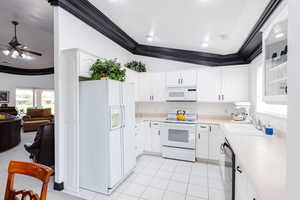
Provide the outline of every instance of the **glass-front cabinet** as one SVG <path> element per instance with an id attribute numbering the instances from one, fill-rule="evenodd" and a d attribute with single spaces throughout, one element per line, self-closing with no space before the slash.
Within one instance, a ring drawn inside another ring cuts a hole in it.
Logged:
<path id="1" fill-rule="evenodd" d="M 278 16 L 274 23 L 270 25 L 270 28 L 264 31 L 263 44 L 264 62 L 265 60 L 264 69 L 264 100 L 266 103 L 281 104 L 287 104 L 288 88 L 288 28 L 288 24 L 287 15 L 284 9 Z"/>

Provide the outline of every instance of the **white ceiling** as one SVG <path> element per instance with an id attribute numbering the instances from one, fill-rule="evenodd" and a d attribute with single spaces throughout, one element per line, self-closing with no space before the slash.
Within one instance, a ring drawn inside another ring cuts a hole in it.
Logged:
<path id="1" fill-rule="evenodd" d="M 150 45 L 208 52 L 220 54 L 228 54 L 237 52 L 255 24 L 270 0 L 100 0 L 88 0 L 92 3 L 138 43 Z M 148 42 L 146 36 L 152 34 L 154 42 Z M 202 43 L 207 43 L 209 47 L 202 47 Z"/>
<path id="2" fill-rule="evenodd" d="M 32 60 L 17 59 L 13 59 L 3 55 L 0 51 L 0 65 L 4 65 L 22 68 L 34 68 L 32 69 L 53 67 L 53 51 L 54 47 L 53 36 L 53 9 L 50 5 L 46 0 L 1 0 L 0 7 L 0 44 L 6 44 L 12 39 L 14 32 L 13 26 L 11 23 L 12 20 L 17 20 L 20 24 L 17 29 L 18 38 L 20 43 L 24 44 L 29 47 L 29 49 L 40 52 L 44 55 L 41 57 L 36 57 Z"/>

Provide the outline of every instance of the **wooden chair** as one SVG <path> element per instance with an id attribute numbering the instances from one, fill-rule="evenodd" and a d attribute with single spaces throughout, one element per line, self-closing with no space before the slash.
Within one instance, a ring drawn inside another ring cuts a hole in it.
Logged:
<path id="1" fill-rule="evenodd" d="M 25 200 L 29 197 L 30 200 L 46 200 L 47 189 L 50 178 L 53 173 L 52 169 L 42 165 L 35 163 L 24 162 L 14 161 L 10 161 L 10 162 L 8 170 L 8 176 L 5 195 L 4 200 Z M 14 184 L 14 180 L 15 174 L 20 174 L 30 176 L 40 180 L 44 183 L 43 184 L 41 191 L 40 198 L 37 194 L 30 190 L 24 190 L 16 191 L 13 186 Z M 21 196 L 21 199 L 18 198 L 18 196 Z"/>

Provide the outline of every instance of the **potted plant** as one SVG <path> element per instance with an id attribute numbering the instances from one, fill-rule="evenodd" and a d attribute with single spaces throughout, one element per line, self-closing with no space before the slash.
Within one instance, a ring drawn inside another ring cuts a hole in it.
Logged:
<path id="1" fill-rule="evenodd" d="M 146 65 L 143 63 L 142 62 L 133 60 L 134 61 L 128 62 L 130 63 L 125 64 L 125 68 L 126 67 L 135 71 L 140 72 L 146 72 Z"/>
<path id="2" fill-rule="evenodd" d="M 90 70 L 91 74 L 91 80 L 111 79 L 113 80 L 124 81 L 125 81 L 126 73 L 125 74 L 126 70 L 125 69 L 121 69 L 121 64 L 117 62 L 117 59 L 97 59 L 95 63 L 91 66 Z"/>

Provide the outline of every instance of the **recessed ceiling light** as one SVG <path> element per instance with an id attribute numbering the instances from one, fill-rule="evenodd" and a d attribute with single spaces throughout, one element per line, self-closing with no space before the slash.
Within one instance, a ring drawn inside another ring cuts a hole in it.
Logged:
<path id="1" fill-rule="evenodd" d="M 151 35 L 147 35 L 146 38 L 148 42 L 153 42 L 153 36 Z"/>
<path id="2" fill-rule="evenodd" d="M 219 36 L 221 40 L 226 40 L 230 37 L 226 34 L 220 34 Z"/>
<path id="3" fill-rule="evenodd" d="M 280 38 L 284 37 L 284 33 L 279 33 L 275 35 L 276 38 Z"/>
<path id="4" fill-rule="evenodd" d="M 204 49 L 205 48 L 209 46 L 207 42 L 202 42 L 201 45 Z"/>

